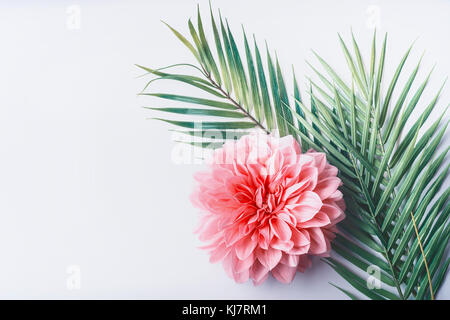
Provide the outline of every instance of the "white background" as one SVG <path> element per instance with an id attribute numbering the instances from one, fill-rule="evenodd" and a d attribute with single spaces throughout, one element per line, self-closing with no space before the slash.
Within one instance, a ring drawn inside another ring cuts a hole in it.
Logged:
<path id="1" fill-rule="evenodd" d="M 209 27 L 207 1 L 79 1 L 1 1 L 0 9 L 0 298 L 163 298 L 320 299 L 345 298 L 342 294 L 329 285 L 329 281 L 348 287 L 342 279 L 320 261 L 315 261 L 313 269 L 297 276 L 291 285 L 284 285 L 270 279 L 258 288 L 249 283 L 237 284 L 227 277 L 219 264 L 211 265 L 205 252 L 196 248 L 199 244 L 192 232 L 197 222 L 197 210 L 192 207 L 189 200 L 193 182 L 192 175 L 201 165 L 178 165 L 172 161 L 173 141 L 167 125 L 146 118 L 156 115 L 141 106 L 171 106 L 167 102 L 136 95 L 145 83 L 134 64 L 138 63 L 155 68 L 179 62 L 194 62 L 190 54 L 159 20 L 164 19 L 186 35 L 188 17 L 195 18 L 197 2 L 205 14 L 205 25 Z M 418 79 L 423 80 L 433 64 L 437 63 L 430 85 L 419 107 L 423 108 L 449 73 L 450 0 L 421 1 L 299 1 L 229 1 L 212 1 L 215 9 L 220 8 L 237 36 L 243 22 L 249 35 L 255 32 L 261 46 L 267 41 L 271 49 L 276 49 L 287 80 L 293 63 L 303 90 L 306 75 L 311 73 L 303 60 L 307 59 L 316 64 L 309 49 L 314 48 L 339 70 L 344 71 L 345 61 L 339 47 L 336 31 L 349 40 L 351 26 L 364 53 L 368 53 L 372 31 L 366 24 L 374 19 L 368 8 L 373 5 L 380 9 L 379 34 L 389 31 L 386 72 L 391 77 L 396 64 L 412 41 L 418 38 L 406 71 L 411 69 L 426 48 L 426 53 Z M 67 268 L 74 265 L 81 269 L 81 289 L 72 291 L 67 288 Z M 80 30 L 73 30 L 67 24 L 70 15 L 66 10 L 76 4 L 81 10 Z M 152 90 L 190 93 L 182 84 L 156 82 Z M 450 96 L 448 85 L 432 120 L 444 109 Z M 441 289 L 440 298 L 450 298 L 450 283 L 448 279 Z"/>

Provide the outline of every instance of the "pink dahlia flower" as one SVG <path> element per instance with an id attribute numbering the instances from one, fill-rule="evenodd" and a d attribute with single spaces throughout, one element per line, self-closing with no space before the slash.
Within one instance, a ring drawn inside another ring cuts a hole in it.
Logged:
<path id="1" fill-rule="evenodd" d="M 222 148 L 215 150 L 209 162 L 210 167 L 208 171 L 195 174 L 198 186 L 192 196 L 192 202 L 204 212 L 198 230 L 200 240 L 209 243 L 203 248 L 210 249 L 210 262 L 222 261 L 226 272 L 237 282 L 244 282 L 251 278 L 256 286 L 265 281 L 270 273 L 280 282 L 289 283 L 293 280 L 297 270 L 302 272 L 311 266 L 310 255 L 328 256 L 330 251 L 330 243 L 334 238 L 337 230 L 335 225 L 345 217 L 344 213 L 345 207 L 342 194 L 337 188 L 342 184 L 337 175 L 337 168 L 327 163 L 325 154 L 310 150 L 302 155 L 299 145 L 291 136 L 277 138 L 266 135 L 247 135 L 235 142 L 226 142 Z"/>

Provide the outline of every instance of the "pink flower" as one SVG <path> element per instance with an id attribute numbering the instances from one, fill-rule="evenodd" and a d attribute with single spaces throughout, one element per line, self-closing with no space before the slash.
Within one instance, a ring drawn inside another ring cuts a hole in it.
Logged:
<path id="1" fill-rule="evenodd" d="M 209 243 L 203 248 L 210 249 L 210 259 L 212 263 L 222 261 L 225 271 L 238 283 L 244 282 L 251 278 L 256 286 L 265 281 L 270 273 L 280 282 L 291 283 L 297 271 L 303 272 L 312 265 L 308 255 L 328 256 L 330 251 L 330 243 L 334 238 L 337 230 L 335 225 L 344 218 L 345 206 L 342 195 L 338 188 L 342 183 L 337 176 L 337 168 L 327 163 L 325 154 L 310 150 L 303 155 L 298 144 L 292 136 L 277 138 L 266 135 L 247 135 L 235 142 L 226 142 L 222 148 L 216 150 L 209 162 L 210 167 L 209 171 L 197 173 L 195 177 L 199 184 L 192 196 L 192 202 L 204 211 L 198 230 L 200 240 Z"/>

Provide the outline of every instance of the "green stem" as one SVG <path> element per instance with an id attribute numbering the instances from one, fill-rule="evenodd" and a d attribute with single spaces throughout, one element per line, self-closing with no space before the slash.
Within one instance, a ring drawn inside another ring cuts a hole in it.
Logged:
<path id="1" fill-rule="evenodd" d="M 353 155 L 351 155 L 352 164 L 359 181 L 364 192 L 363 193 L 369 205 L 369 210 L 376 227 L 381 235 L 382 233 L 381 229 L 376 220 L 374 213 L 374 207 L 373 202 L 368 193 L 367 188 L 363 181 L 359 171 L 356 164 L 356 161 Z M 397 290 L 401 299 L 406 300 L 402 292 L 400 284 L 395 274 L 394 268 L 389 256 L 388 252 L 386 248 L 386 240 L 383 238 L 379 238 L 381 244 L 384 251 L 383 255 L 385 258 L 388 264 Z"/>
<path id="2" fill-rule="evenodd" d="M 202 67 L 205 76 L 217 90 L 218 90 L 240 111 L 266 133 L 270 135 L 271 133 L 265 126 L 254 117 L 241 105 L 232 98 L 229 93 L 224 90 L 221 86 L 216 83 L 208 72 Z"/>
<path id="3" fill-rule="evenodd" d="M 208 77 L 208 78 L 216 89 L 217 89 L 234 105 L 242 112 L 253 122 L 259 127 L 267 134 L 270 134 L 270 131 L 260 122 L 255 118 L 242 106 L 231 97 L 229 93 L 225 92 L 222 87 L 217 84 L 211 77 Z"/>

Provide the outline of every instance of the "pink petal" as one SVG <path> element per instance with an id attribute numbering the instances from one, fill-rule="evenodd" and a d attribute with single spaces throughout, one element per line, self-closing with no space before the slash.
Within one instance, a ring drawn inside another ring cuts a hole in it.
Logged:
<path id="1" fill-rule="evenodd" d="M 263 249 L 268 249 L 269 243 L 261 234 L 258 237 L 258 246 Z"/>
<path id="2" fill-rule="evenodd" d="M 294 245 L 298 247 L 302 247 L 310 244 L 310 240 L 309 233 L 305 231 L 297 229 L 298 228 L 292 228 L 292 238 L 291 238 L 294 243 Z"/>
<path id="3" fill-rule="evenodd" d="M 303 255 L 308 253 L 310 245 L 308 243 L 308 245 L 300 247 L 293 247 L 288 253 L 292 255 Z"/>
<path id="4" fill-rule="evenodd" d="M 256 252 L 257 258 L 260 261 L 263 266 L 270 270 L 274 268 L 279 262 L 281 258 L 282 254 L 280 250 L 274 249 L 270 247 L 266 250 L 261 249 Z"/>
<path id="5" fill-rule="evenodd" d="M 319 181 L 314 191 L 319 195 L 321 199 L 325 199 L 332 195 L 337 189 L 340 185 L 341 184 L 341 180 L 339 178 L 335 177 L 329 177 Z"/>
<path id="6" fill-rule="evenodd" d="M 211 252 L 210 261 L 211 263 L 215 263 L 221 260 L 227 255 L 230 250 L 231 249 L 227 247 L 225 243 L 223 243 L 217 247 Z"/>
<path id="7" fill-rule="evenodd" d="M 232 263 L 233 267 L 233 271 L 236 273 L 240 273 L 250 269 L 253 264 L 255 260 L 254 255 L 252 254 L 244 260 L 241 260 L 235 256 L 233 256 Z"/>
<path id="8" fill-rule="evenodd" d="M 299 262 L 297 268 L 298 271 L 300 272 L 304 272 L 305 270 L 310 268 L 312 263 L 310 258 L 305 254 L 306 255 L 303 255 L 299 256 Z"/>
<path id="9" fill-rule="evenodd" d="M 257 280 L 253 280 L 253 282 L 254 286 L 258 286 L 262 283 L 268 279 L 269 273 L 267 272 L 261 279 Z"/>
<path id="10" fill-rule="evenodd" d="M 329 196 L 327 200 L 329 200 L 335 202 L 342 200 L 343 196 L 342 192 L 341 192 L 338 190 L 336 190 L 333 194 Z"/>
<path id="11" fill-rule="evenodd" d="M 267 158 L 266 166 L 268 175 L 272 177 L 275 177 L 279 170 L 280 169 L 282 160 L 281 155 L 279 152 L 275 152 L 268 160 Z"/>
<path id="12" fill-rule="evenodd" d="M 293 241 L 287 240 L 289 241 L 283 241 L 279 239 L 274 238 L 270 244 L 270 245 L 272 248 L 287 252 L 289 252 L 294 246 L 294 245 Z"/>
<path id="13" fill-rule="evenodd" d="M 299 181 L 308 181 L 309 183 L 307 187 L 306 186 L 307 190 L 312 190 L 316 187 L 318 179 L 318 169 L 315 167 L 309 166 L 305 166 L 307 167 L 303 167 L 299 176 Z"/>
<path id="14" fill-rule="evenodd" d="M 298 195 L 303 189 L 308 182 L 310 181 L 309 179 L 305 179 L 300 182 L 293 185 L 285 190 L 284 193 L 282 200 L 285 201 L 292 196 Z"/>
<path id="15" fill-rule="evenodd" d="M 322 176 L 337 176 L 338 174 L 338 169 L 336 167 L 329 165 L 327 165 L 325 169 L 322 173 Z"/>
<path id="16" fill-rule="evenodd" d="M 263 203 L 262 194 L 262 189 L 260 186 L 257 191 L 255 197 L 255 202 L 258 208 L 262 208 Z"/>
<path id="17" fill-rule="evenodd" d="M 278 212 L 276 216 L 280 219 L 284 221 L 289 225 L 291 226 L 295 226 L 297 223 L 295 216 L 288 211 L 283 209 L 281 210 L 283 211 Z"/>
<path id="18" fill-rule="evenodd" d="M 241 235 L 238 228 L 228 228 L 226 231 L 225 229 L 223 233 L 224 235 L 224 239 L 227 245 L 230 246 L 231 246 L 241 239 Z"/>
<path id="19" fill-rule="evenodd" d="M 292 255 L 284 253 L 280 261 L 280 263 L 287 265 L 291 267 L 297 267 L 299 260 L 299 255 Z"/>
<path id="20" fill-rule="evenodd" d="M 300 163 L 297 163 L 290 165 L 287 169 L 285 174 L 286 178 L 291 179 L 298 178 L 298 177 L 300 174 L 302 168 L 302 164 Z"/>
<path id="21" fill-rule="evenodd" d="M 217 227 L 218 222 L 217 219 L 207 217 L 209 218 L 205 219 L 204 218 L 204 222 L 199 228 L 199 239 L 202 241 L 206 241 L 210 240 L 219 232 L 218 229 L 218 225 Z"/>
<path id="22" fill-rule="evenodd" d="M 257 282 L 257 284 L 259 284 L 263 281 L 260 280 L 266 279 L 269 272 L 269 269 L 265 267 L 257 260 L 256 260 L 250 270 L 250 277 L 254 280 L 255 286 Z"/>
<path id="23" fill-rule="evenodd" d="M 338 230 L 333 230 L 333 228 L 328 229 L 323 228 L 322 230 L 324 234 L 327 244 L 327 251 L 326 256 L 329 256 L 329 252 L 331 251 L 331 241 L 335 239 L 337 231 Z"/>
<path id="24" fill-rule="evenodd" d="M 289 226 L 284 220 L 277 218 L 272 218 L 269 222 L 273 232 L 280 240 L 285 241 L 289 240 L 292 234 Z"/>
<path id="25" fill-rule="evenodd" d="M 313 218 L 305 222 L 298 224 L 298 227 L 302 228 L 321 227 L 329 225 L 331 222 L 329 218 L 325 213 L 319 212 L 313 217 Z"/>
<path id="26" fill-rule="evenodd" d="M 327 164 L 326 160 L 326 156 L 324 153 L 314 152 L 308 152 L 308 154 L 313 155 L 315 161 L 315 165 L 318 169 L 320 175 L 325 168 Z"/>
<path id="27" fill-rule="evenodd" d="M 233 278 L 233 273 L 232 258 L 232 254 L 230 253 L 228 253 L 222 261 L 222 265 L 225 271 L 230 278 Z"/>
<path id="28" fill-rule="evenodd" d="M 234 246 L 237 257 L 241 260 L 244 260 L 248 258 L 255 248 L 257 244 L 257 241 L 253 241 L 251 237 L 252 236 L 246 236 L 246 237 L 238 241 Z"/>
<path id="29" fill-rule="evenodd" d="M 324 203 L 320 210 L 320 212 L 322 212 L 328 216 L 331 221 L 333 221 L 341 218 L 344 214 L 342 210 L 339 207 L 332 205 Z"/>
<path id="30" fill-rule="evenodd" d="M 301 196 L 299 200 L 297 205 L 291 205 L 285 206 L 290 209 L 295 216 L 298 222 L 303 222 L 311 219 L 318 212 L 322 205 L 322 202 L 319 196 L 315 193 L 310 191 L 305 191 Z"/>
<path id="31" fill-rule="evenodd" d="M 279 281 L 286 284 L 290 283 L 294 279 L 297 269 L 296 267 L 291 267 L 284 264 L 279 264 L 271 271 L 273 276 Z"/>
<path id="32" fill-rule="evenodd" d="M 234 280 L 238 283 L 243 283 L 247 281 L 248 281 L 249 277 L 249 271 L 247 270 L 239 273 L 234 273 L 233 276 Z"/>
<path id="33" fill-rule="evenodd" d="M 317 255 L 327 252 L 327 242 L 321 228 L 309 228 L 308 230 L 310 235 L 311 241 L 310 248 L 309 252 Z"/>
<path id="34" fill-rule="evenodd" d="M 265 239 L 265 243 L 269 244 L 271 240 L 273 235 L 271 234 L 273 234 L 270 229 L 268 225 L 265 226 L 259 229 L 259 235 Z"/>
<path id="35" fill-rule="evenodd" d="M 301 153 L 301 149 L 299 144 L 298 143 L 292 136 L 288 135 L 289 136 L 285 136 L 279 139 L 279 149 L 283 150 L 288 149 L 292 150 L 293 153 L 299 154 Z"/>

